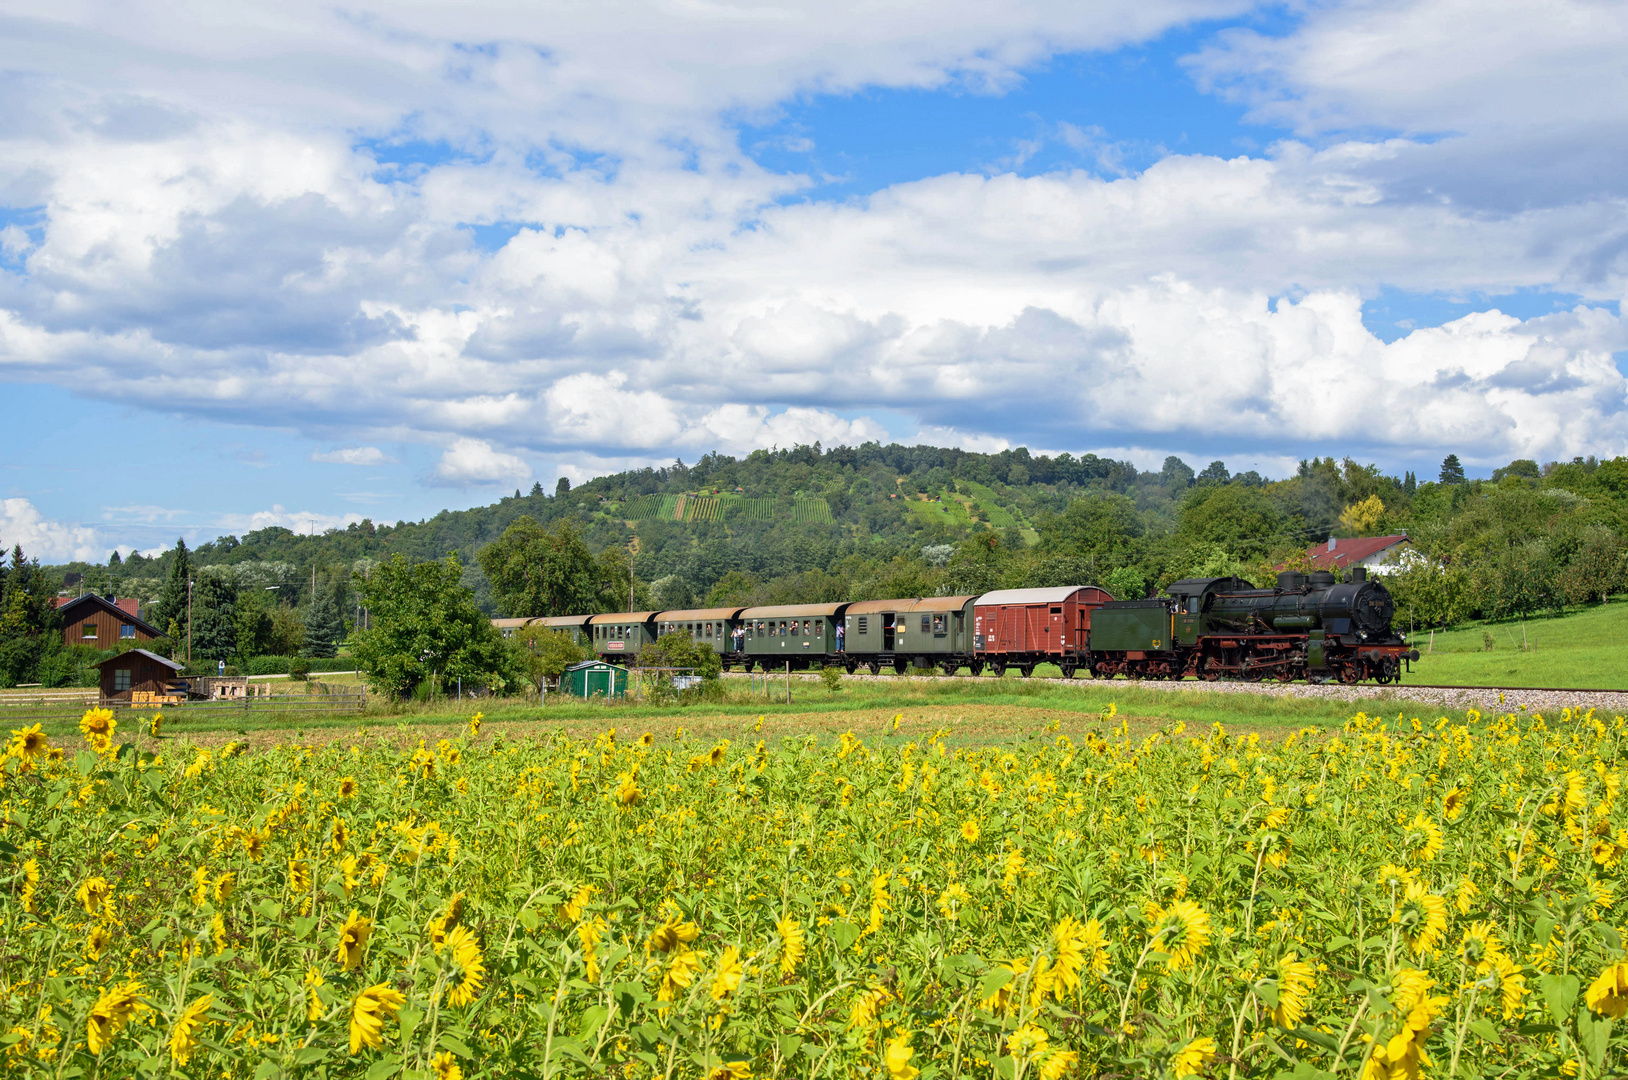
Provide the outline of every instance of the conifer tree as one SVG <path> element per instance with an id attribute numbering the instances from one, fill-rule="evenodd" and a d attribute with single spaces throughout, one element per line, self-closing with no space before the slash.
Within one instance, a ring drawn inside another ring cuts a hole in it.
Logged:
<path id="1" fill-rule="evenodd" d="M 183 539 L 178 539 L 169 571 L 159 597 L 152 620 L 154 625 L 167 626 L 173 623 L 184 637 L 187 628 L 188 584 L 192 576 L 192 563 L 190 554 Z M 181 638 L 173 638 L 178 646 L 182 644 Z"/>
<path id="2" fill-rule="evenodd" d="M 336 654 L 338 642 L 343 635 L 343 624 L 331 591 L 319 591 L 306 613 L 305 628 L 302 652 L 305 656 L 313 658 L 331 658 Z"/>

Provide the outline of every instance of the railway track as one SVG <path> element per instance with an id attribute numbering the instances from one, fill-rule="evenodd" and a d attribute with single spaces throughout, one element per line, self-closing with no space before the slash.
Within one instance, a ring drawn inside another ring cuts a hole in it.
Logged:
<path id="1" fill-rule="evenodd" d="M 1238 680 L 1115 679 L 1111 680 L 1043 678 L 1045 684 L 1078 689 L 1123 687 L 1129 689 L 1174 692 L 1237 693 L 1357 701 L 1408 701 L 1459 708 L 1475 707 L 1485 710 L 1556 710 L 1570 706 L 1589 705 L 1628 714 L 1628 690 L 1615 689 L 1466 686 L 1413 683 L 1374 684 L 1249 682 Z M 879 683 L 894 679 L 930 680 L 937 682 L 973 679 L 969 676 L 919 675 L 914 676 L 854 674 L 844 678 Z M 818 673 L 793 673 L 798 682 L 819 680 Z M 744 673 L 724 677 L 746 678 Z M 785 678 L 770 674 L 769 679 Z"/>

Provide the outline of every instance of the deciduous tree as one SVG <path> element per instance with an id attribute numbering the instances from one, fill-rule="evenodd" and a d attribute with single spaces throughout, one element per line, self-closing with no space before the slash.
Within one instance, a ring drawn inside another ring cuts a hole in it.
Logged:
<path id="1" fill-rule="evenodd" d="M 464 683 L 502 688 L 520 676 L 513 654 L 491 622 L 476 606 L 472 592 L 461 584 L 462 566 L 456 557 L 413 565 L 399 554 L 375 568 L 369 579 L 356 578 L 355 586 L 371 613 L 371 626 L 352 635 L 352 651 L 374 685 L 396 696 L 410 695 L 427 679 L 444 686 L 460 678 Z"/>

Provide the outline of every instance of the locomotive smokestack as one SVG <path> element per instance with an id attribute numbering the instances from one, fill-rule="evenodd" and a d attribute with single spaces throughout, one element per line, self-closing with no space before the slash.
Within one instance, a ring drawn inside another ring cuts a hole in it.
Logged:
<path id="1" fill-rule="evenodd" d="M 1360 566 L 1352 569 L 1350 579 L 1353 584 L 1366 582 L 1367 578 L 1366 568 Z"/>

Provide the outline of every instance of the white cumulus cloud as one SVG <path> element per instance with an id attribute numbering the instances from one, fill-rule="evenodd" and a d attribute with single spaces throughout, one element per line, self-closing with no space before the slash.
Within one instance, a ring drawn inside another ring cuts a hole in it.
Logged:
<path id="1" fill-rule="evenodd" d="M 48 519 L 26 498 L 0 499 L 0 545 L 9 550 L 20 545 L 27 557 L 37 559 L 44 563 L 75 561 L 100 561 L 106 558 L 114 547 L 96 528 Z"/>
<path id="2" fill-rule="evenodd" d="M 330 451 L 311 453 L 311 460 L 318 462 L 365 466 L 373 466 L 397 463 L 397 459 L 387 454 L 379 448 L 371 446 L 339 447 Z"/>
<path id="3" fill-rule="evenodd" d="M 1619 305 L 1628 293 L 1628 178 L 1623 6 L 1564 0 L 1547 5 L 1453 0 L 1359 0 L 1306 7 L 1278 38 L 1233 29 L 1213 38 L 1188 61 L 1200 83 L 1299 133 L 1251 155 L 1170 154 L 1139 173 L 1123 173 L 1111 134 L 1080 126 L 1054 128 L 1101 171 L 933 175 L 841 201 L 812 196 L 808 177 L 768 170 L 740 150 L 737 126 L 801 95 L 890 87 L 995 92 L 1057 52 L 1110 49 L 1250 8 L 1227 0 L 1113 0 L 1097 4 L 782 4 L 767 8 L 625 3 L 530 11 L 499 4 L 239 4 L 204 26 L 179 9 L 137 5 L 92 10 L 33 1 L 11 7 L 2 34 L 19 76 L 0 84 L 0 206 L 40 209 L 0 234 L 0 379 L 51 381 L 141 407 L 252 422 L 267 411 L 327 447 L 312 460 L 373 466 L 393 462 L 374 442 L 442 447 L 428 484 L 523 484 L 538 459 L 577 481 L 590 470 L 763 445 L 886 439 L 876 415 L 907 416 L 924 439 L 983 449 L 1015 445 L 1200 450 L 1219 440 L 1261 460 L 1282 460 L 1284 443 L 1393 460 L 1450 449 L 1473 463 L 1628 451 L 1628 386 L 1612 359 L 1628 345 Z M 1362 302 L 1386 289 L 1460 297 L 1542 291 L 1581 298 L 1537 318 L 1487 310 L 1386 343 L 1363 325 Z"/>
<path id="4" fill-rule="evenodd" d="M 301 534 L 320 534 L 331 529 L 341 529 L 361 521 L 363 516 L 353 513 L 338 515 L 308 511 L 291 511 L 279 504 L 274 504 L 270 509 L 244 514 L 224 514 L 215 519 L 215 527 L 238 536 L 251 532 L 272 527 L 282 527 Z"/>
<path id="5" fill-rule="evenodd" d="M 454 441 L 443 453 L 433 474 L 435 482 L 453 486 L 486 485 L 530 480 L 532 473 L 530 466 L 518 456 L 497 450 L 489 443 L 481 439 L 461 438 Z"/>

